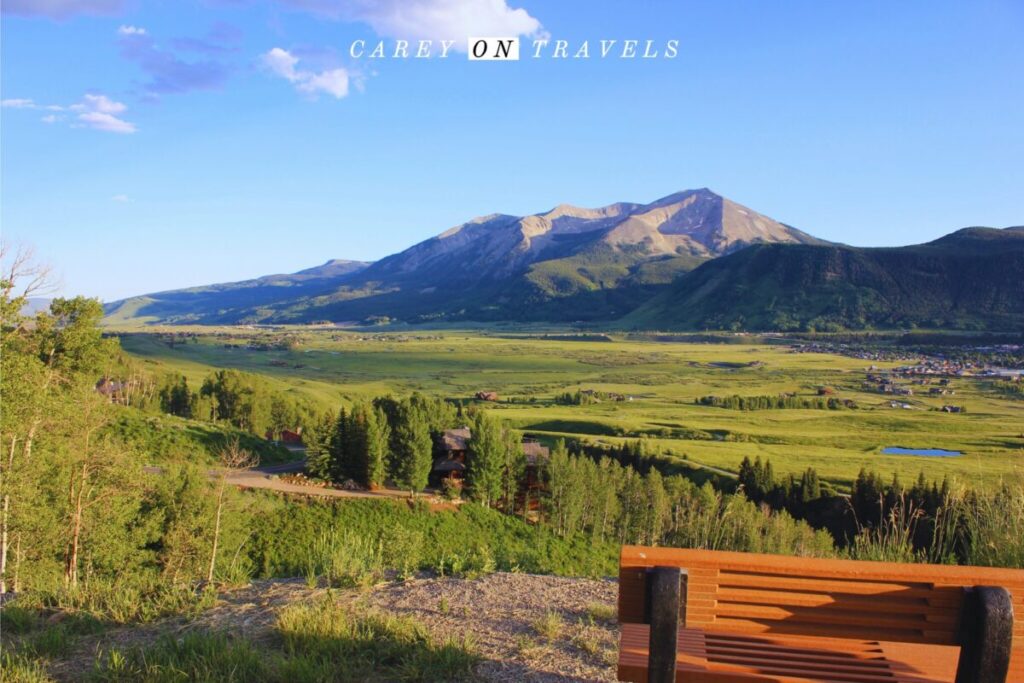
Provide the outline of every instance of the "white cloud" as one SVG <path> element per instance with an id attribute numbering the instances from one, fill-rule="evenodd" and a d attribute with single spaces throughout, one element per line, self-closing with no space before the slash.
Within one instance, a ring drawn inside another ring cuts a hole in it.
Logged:
<path id="1" fill-rule="evenodd" d="M 87 93 L 83 96 L 81 101 L 66 107 L 59 105 L 40 105 L 29 99 L 6 99 L 0 103 L 4 107 L 26 109 L 38 109 L 57 112 L 70 111 L 76 113 L 72 127 L 86 127 L 108 132 L 127 134 L 137 132 L 134 124 L 124 120 L 118 116 L 127 110 L 127 106 L 104 95 Z M 40 121 L 50 124 L 63 120 L 63 116 L 50 114 L 42 117 Z"/>
<path id="2" fill-rule="evenodd" d="M 35 109 L 37 106 L 32 99 L 9 98 L 11 99 L 4 99 L 0 102 L 0 106 L 5 108 L 28 109 Z"/>
<path id="3" fill-rule="evenodd" d="M 124 0 L 6 0 L 1 4 L 3 13 L 24 16 L 39 16 L 54 19 L 65 19 L 71 16 L 80 14 L 93 15 L 107 15 L 119 12 L 124 6 Z"/>
<path id="4" fill-rule="evenodd" d="M 328 94 L 337 99 L 347 96 L 349 90 L 350 74 L 345 68 L 338 68 L 317 72 L 295 68 L 300 60 L 289 52 L 281 48 L 275 47 L 263 55 L 263 63 L 270 71 L 294 84 L 297 90 L 315 96 L 321 92 Z"/>
<path id="5" fill-rule="evenodd" d="M 130 134 L 137 131 L 135 125 L 116 116 L 123 113 L 128 108 L 122 103 L 114 101 L 104 95 L 86 94 L 80 103 L 75 104 L 70 107 L 72 111 L 77 112 L 76 120 L 79 126 L 88 127 L 97 130 L 122 134 Z"/>
<path id="6" fill-rule="evenodd" d="M 117 194 L 112 197 L 111 200 L 118 203 L 128 203 L 131 201 L 127 194 Z"/>
<path id="7" fill-rule="evenodd" d="M 131 123 L 118 118 L 110 114 L 99 112 L 86 112 L 78 116 L 78 121 L 88 127 L 101 131 L 125 134 L 130 134 L 136 132 L 136 127 Z"/>
<path id="8" fill-rule="evenodd" d="M 123 112 L 128 108 L 122 103 L 113 101 L 104 95 L 85 94 L 83 98 L 82 102 L 71 106 L 70 110 L 81 112 L 93 112 L 107 114 L 118 114 Z"/>
<path id="9" fill-rule="evenodd" d="M 275 47 L 263 55 L 264 64 L 273 72 L 277 75 L 294 82 L 297 77 L 295 66 L 299 60 L 284 49 Z"/>
<path id="10" fill-rule="evenodd" d="M 542 31 L 542 24 L 524 9 L 508 7 L 507 0 L 280 0 L 283 4 L 339 20 L 365 22 L 379 35 L 405 39 L 456 40 L 454 48 L 465 51 L 468 36 L 503 36 L 536 35 Z"/>
<path id="11" fill-rule="evenodd" d="M 118 29 L 117 34 L 124 36 L 135 36 L 146 35 L 147 33 L 146 29 L 130 25 L 121 25 Z"/>

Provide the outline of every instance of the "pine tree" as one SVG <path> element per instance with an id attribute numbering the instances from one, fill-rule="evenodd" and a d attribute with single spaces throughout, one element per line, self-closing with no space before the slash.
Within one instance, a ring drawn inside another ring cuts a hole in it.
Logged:
<path id="1" fill-rule="evenodd" d="M 468 444 L 466 468 L 466 485 L 469 498 L 488 506 L 496 504 L 502 492 L 502 472 L 505 460 L 505 446 L 502 439 L 501 427 L 497 420 L 481 410 L 474 417 L 471 430 L 472 436 Z"/>
<path id="2" fill-rule="evenodd" d="M 304 437 L 306 452 L 307 469 L 311 475 L 320 479 L 333 480 L 334 465 L 331 446 L 334 436 L 337 420 L 328 413 L 324 413 L 305 430 Z"/>
<path id="3" fill-rule="evenodd" d="M 520 488 L 525 476 L 527 462 L 523 449 L 521 436 L 515 431 L 506 429 L 502 431 L 502 438 L 501 495 L 504 511 L 508 514 L 514 514 L 516 501 Z"/>
<path id="4" fill-rule="evenodd" d="M 346 457 L 348 445 L 349 418 L 346 410 L 343 406 L 339 411 L 329 443 L 330 461 L 330 479 L 336 482 L 341 482 L 352 477 Z"/>
<path id="5" fill-rule="evenodd" d="M 394 479 L 399 486 L 410 491 L 414 495 L 423 490 L 427 484 L 432 465 L 432 441 L 429 429 L 429 423 L 419 409 L 410 402 L 403 402 L 399 411 L 398 423 L 394 431 L 394 441 L 396 445 Z"/>
<path id="6" fill-rule="evenodd" d="M 385 413 L 379 408 L 369 408 L 366 417 L 366 479 L 368 486 L 377 487 L 383 486 L 385 481 L 388 477 L 387 467 L 390 437 L 390 430 Z"/>

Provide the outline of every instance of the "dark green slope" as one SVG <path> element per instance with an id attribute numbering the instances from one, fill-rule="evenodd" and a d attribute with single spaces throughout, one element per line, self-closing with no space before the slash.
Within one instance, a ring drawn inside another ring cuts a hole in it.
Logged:
<path id="1" fill-rule="evenodd" d="M 1024 330 L 1024 226 L 1004 229 L 968 228 L 926 244 L 897 248 L 857 248 L 833 245 L 800 245 L 772 244 L 754 245 L 733 254 L 715 259 L 680 277 L 673 285 L 621 320 L 623 326 L 653 329 L 728 329 L 781 330 L 919 326 L 963 329 Z"/>

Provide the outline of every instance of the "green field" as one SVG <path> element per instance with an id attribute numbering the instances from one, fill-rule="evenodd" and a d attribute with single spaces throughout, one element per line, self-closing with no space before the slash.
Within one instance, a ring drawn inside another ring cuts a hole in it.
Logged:
<path id="1" fill-rule="evenodd" d="M 469 401 L 478 390 L 497 391 L 500 402 L 486 404 L 511 425 L 539 435 L 577 437 L 610 444 L 647 435 L 661 452 L 734 473 L 744 456 L 770 458 L 777 474 L 799 474 L 810 466 L 839 488 L 847 488 L 862 466 L 910 482 L 922 471 L 931 479 L 949 475 L 970 485 L 989 485 L 1024 471 L 1024 402 L 993 392 L 985 380 L 954 379 L 955 396 L 899 397 L 913 409 L 891 409 L 890 397 L 860 389 L 870 362 L 838 355 L 794 353 L 785 345 L 633 341 L 619 336 L 607 341 L 579 341 L 481 331 L 452 330 L 385 333 L 329 330 L 288 332 L 289 349 L 261 350 L 246 348 L 251 341 L 281 340 L 282 332 L 223 328 L 173 328 L 198 333 L 196 337 L 170 345 L 165 334 L 135 332 L 122 336 L 122 347 L 155 370 L 163 368 L 184 373 L 195 390 L 213 367 L 234 368 L 261 374 L 279 388 L 307 396 L 330 408 L 357 398 L 417 391 Z M 813 398 L 821 385 L 833 388 L 836 398 L 856 401 L 859 410 L 782 409 L 747 411 L 694 405 L 694 399 L 707 395 L 773 396 L 786 392 Z M 579 389 L 591 389 L 632 397 L 629 401 L 607 401 L 589 405 L 559 405 L 554 396 Z M 879 449 L 888 446 L 958 450 L 964 454 L 956 459 L 882 455 Z M 948 402 L 966 407 L 965 414 L 947 414 L 935 410 Z M 900 363 L 876 363 L 883 369 Z"/>

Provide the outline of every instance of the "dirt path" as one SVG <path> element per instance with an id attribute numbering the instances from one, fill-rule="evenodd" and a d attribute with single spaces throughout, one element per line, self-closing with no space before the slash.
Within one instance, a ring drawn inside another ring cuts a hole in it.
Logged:
<path id="1" fill-rule="evenodd" d="M 227 479 L 229 483 L 243 488 L 260 489 L 310 496 L 337 498 L 410 499 L 409 491 L 388 488 L 376 491 L 356 490 L 345 490 L 302 485 L 281 480 L 277 475 L 302 472 L 305 468 L 305 459 L 291 462 L 233 471 L 228 474 Z M 151 474 L 162 474 L 164 470 L 158 466 L 145 466 L 144 471 Z M 208 474 L 212 478 L 219 476 L 219 470 L 211 469 Z M 427 495 L 434 495 L 429 490 Z"/>

